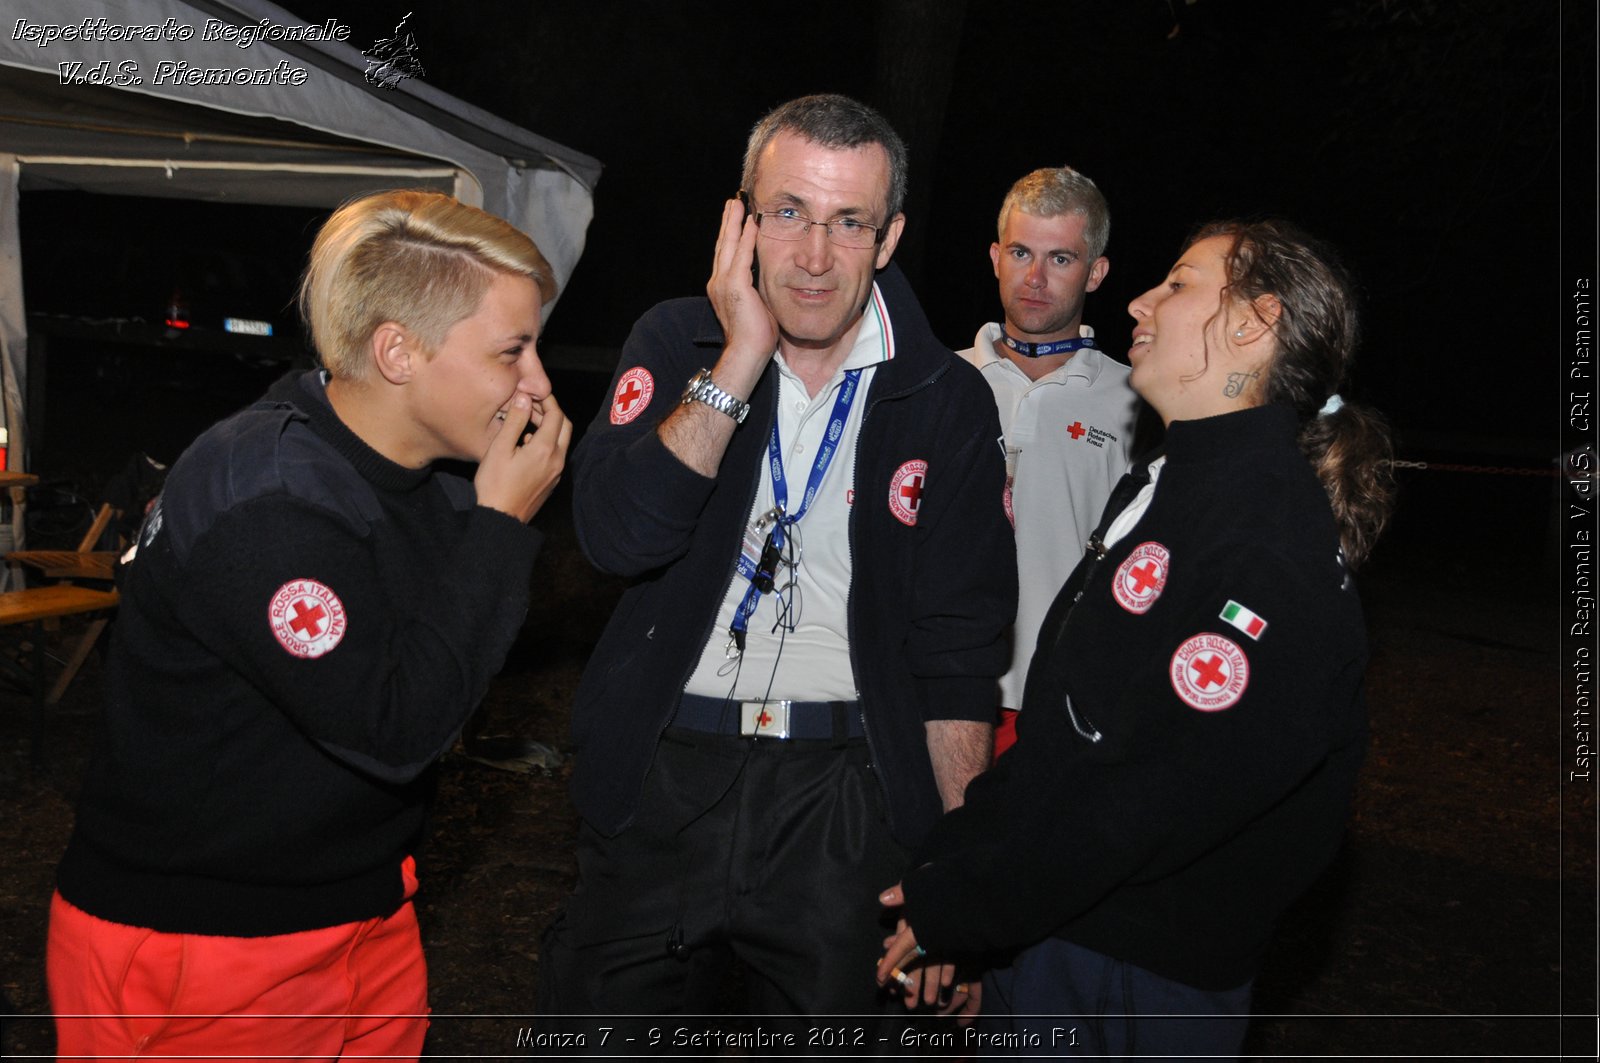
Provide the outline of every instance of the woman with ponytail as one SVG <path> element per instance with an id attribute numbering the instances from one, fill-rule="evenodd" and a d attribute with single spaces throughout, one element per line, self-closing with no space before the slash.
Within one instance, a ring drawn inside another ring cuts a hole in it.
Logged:
<path id="1" fill-rule="evenodd" d="M 1391 496 L 1388 436 L 1380 418 L 1340 397 L 1358 335 L 1352 287 L 1330 252 L 1286 224 L 1268 221 L 1207 224 L 1193 237 L 1163 283 L 1133 301 L 1132 385 L 1168 425 L 1165 446 L 1135 467 L 1117 488 L 1083 558 L 1047 615 L 1027 681 L 1018 744 L 935 829 L 904 880 L 880 898 L 903 917 L 877 972 L 932 1000 L 940 995 L 914 972 L 935 960 L 985 966 L 981 1024 L 992 1046 L 1064 1049 L 1053 1028 L 1075 1027 L 1074 1049 L 1085 1054 L 1236 1055 L 1243 1044 L 1253 980 L 1276 919 L 1330 863 L 1341 839 L 1365 742 L 1366 631 L 1350 572 L 1368 556 L 1387 516 Z"/>

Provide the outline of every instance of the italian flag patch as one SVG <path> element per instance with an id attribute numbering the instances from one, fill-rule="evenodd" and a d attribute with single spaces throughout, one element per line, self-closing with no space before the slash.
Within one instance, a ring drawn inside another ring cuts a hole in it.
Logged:
<path id="1" fill-rule="evenodd" d="M 1226 621 L 1254 640 L 1258 640 L 1267 625 L 1266 621 L 1252 611 L 1235 601 L 1229 600 L 1219 617 Z"/>

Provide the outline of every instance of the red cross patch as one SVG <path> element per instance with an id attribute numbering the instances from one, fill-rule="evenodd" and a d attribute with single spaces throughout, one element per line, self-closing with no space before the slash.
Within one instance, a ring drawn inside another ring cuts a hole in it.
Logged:
<path id="1" fill-rule="evenodd" d="M 888 501 L 892 514 L 906 526 L 916 525 L 928 467 L 926 460 L 914 459 L 902 464 L 895 473 L 891 482 Z"/>
<path id="2" fill-rule="evenodd" d="M 269 605 L 268 618 L 273 635 L 287 652 L 298 658 L 314 659 L 328 653 L 337 646 L 344 636 L 347 628 L 347 618 L 344 606 L 336 594 L 326 585 L 311 579 L 295 579 L 286 583 L 275 593 Z"/>
<path id="3" fill-rule="evenodd" d="M 1072 425 L 1068 426 L 1066 430 L 1074 441 L 1079 440 L 1087 431 L 1080 421 L 1075 421 Z"/>
<path id="4" fill-rule="evenodd" d="M 1148 611 L 1164 589 L 1170 567 L 1170 552 L 1161 544 L 1151 540 L 1138 545 L 1117 570 L 1113 582 L 1113 593 L 1116 600 L 1125 610 L 1139 616 Z"/>
<path id="5" fill-rule="evenodd" d="M 1171 660 L 1169 670 L 1172 686 L 1179 698 L 1191 707 L 1204 712 L 1215 712 L 1230 708 L 1240 700 L 1247 686 L 1249 675 L 1249 664 L 1243 650 L 1228 638 L 1212 633 L 1203 633 L 1191 637 L 1179 646 Z"/>
<path id="6" fill-rule="evenodd" d="M 610 408 L 610 420 L 615 426 L 628 424 L 642 414 L 649 404 L 654 391 L 653 377 L 644 367 L 633 367 L 621 376 L 618 382 Z"/>

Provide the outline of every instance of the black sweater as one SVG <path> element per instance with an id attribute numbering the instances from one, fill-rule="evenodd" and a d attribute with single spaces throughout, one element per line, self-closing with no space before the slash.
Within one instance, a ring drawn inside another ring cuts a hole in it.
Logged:
<path id="1" fill-rule="evenodd" d="M 1166 464 L 1147 512 L 1090 572 L 1076 606 L 1059 599 L 1045 622 L 1027 682 L 1018 745 L 969 787 L 966 804 L 939 823 L 905 882 L 908 921 L 932 955 L 1003 951 L 1057 936 L 1205 990 L 1231 988 L 1253 977 L 1274 921 L 1331 860 L 1343 831 L 1366 733 L 1361 683 L 1367 657 L 1361 609 L 1339 558 L 1336 530 L 1325 494 L 1295 443 L 1296 421 L 1290 410 L 1269 407 L 1169 426 Z M 1114 583 L 1165 551 L 1165 581 L 1152 605 L 1114 592 Z M 1235 601 L 1266 622 L 1255 638 L 1222 617 Z"/>
<path id="2" fill-rule="evenodd" d="M 246 936 L 293 932 L 389 914 L 401 901 L 400 863 L 419 838 L 434 765 L 498 671 L 525 615 L 538 534 L 504 513 L 476 505 L 471 483 L 447 473 L 396 466 L 371 449 L 337 419 L 315 373 L 280 382 L 265 400 L 208 430 L 175 465 L 158 506 L 146 519 L 135 558 L 119 573 L 123 597 L 107 669 L 106 740 L 88 776 L 57 884 L 67 901 L 106 920 L 170 932 Z"/>

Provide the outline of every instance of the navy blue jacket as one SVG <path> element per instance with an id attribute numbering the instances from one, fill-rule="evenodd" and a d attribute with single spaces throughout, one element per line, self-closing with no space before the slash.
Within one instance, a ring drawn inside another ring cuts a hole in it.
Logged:
<path id="1" fill-rule="evenodd" d="M 859 438 L 850 524 L 853 575 L 848 610 L 851 657 L 873 759 L 887 794 L 895 836 L 911 845 L 942 812 L 923 727 L 928 720 L 993 720 L 995 679 L 1008 665 L 1006 630 L 1016 611 L 1015 539 L 1003 511 L 1004 466 L 994 401 L 978 373 L 937 342 L 904 278 L 893 265 L 878 276 L 895 336 L 895 356 L 875 370 Z M 733 573 L 776 411 L 777 369 L 770 365 L 751 397 L 751 414 L 736 431 L 715 478 L 701 477 L 666 450 L 655 428 L 674 409 L 690 376 L 718 359 L 724 338 L 708 299 L 660 303 L 637 322 L 622 353 L 612 394 L 628 379 L 652 390 L 647 408 L 622 424 L 613 424 L 612 405 L 602 408 L 574 454 L 574 510 L 581 546 L 599 569 L 633 578 L 586 669 L 574 708 L 574 799 L 585 820 L 606 835 L 631 823 L 654 751 L 708 637 Z M 928 463 L 915 525 L 903 524 L 888 506 L 895 471 L 912 459 Z"/>

